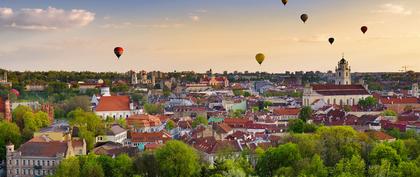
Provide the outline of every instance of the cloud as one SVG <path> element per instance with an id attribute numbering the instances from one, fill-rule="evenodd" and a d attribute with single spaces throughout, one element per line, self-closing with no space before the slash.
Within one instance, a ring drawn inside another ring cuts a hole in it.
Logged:
<path id="1" fill-rule="evenodd" d="M 407 9 L 402 5 L 390 4 L 392 3 L 389 3 L 381 5 L 379 10 L 372 11 L 375 13 L 387 13 L 401 15 L 411 15 L 412 13 L 412 11 Z"/>
<path id="2" fill-rule="evenodd" d="M 77 9 L 67 10 L 50 7 L 46 9 L 37 9 L 25 8 L 17 10 L 16 11 L 10 8 L 4 7 L 0 9 L 0 27 L 12 28 L 26 30 L 36 30 L 41 31 L 50 30 L 65 29 L 77 27 L 82 27 L 87 25 L 91 23 L 95 18 L 95 13 L 90 12 L 85 10 Z"/>
<path id="3" fill-rule="evenodd" d="M 171 28 L 178 28 L 184 26 L 184 24 L 178 23 L 165 23 L 147 24 L 136 24 L 129 22 L 125 22 L 121 23 L 109 23 L 101 26 L 101 28 L 110 29 L 119 29 L 134 28 L 138 27 L 139 28 L 158 28 L 162 29 Z"/>
<path id="4" fill-rule="evenodd" d="M 190 19 L 195 22 L 196 22 L 200 21 L 200 17 L 196 15 L 190 15 Z"/>

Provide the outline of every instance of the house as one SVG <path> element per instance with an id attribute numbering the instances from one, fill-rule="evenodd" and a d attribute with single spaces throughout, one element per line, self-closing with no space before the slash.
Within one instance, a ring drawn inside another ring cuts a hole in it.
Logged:
<path id="1" fill-rule="evenodd" d="M 174 115 L 173 116 L 178 118 L 183 117 L 189 117 L 194 118 L 198 116 L 202 116 L 206 118 L 207 118 L 207 107 L 203 106 L 175 106 L 177 107 L 173 107 L 173 111 Z"/>
<path id="2" fill-rule="evenodd" d="M 203 156 L 204 160 L 205 160 L 212 165 L 213 165 L 218 155 L 227 149 L 231 150 L 234 156 L 239 156 L 242 151 L 244 148 L 242 144 L 240 141 L 234 140 L 228 140 L 220 141 L 222 140 L 217 140 L 213 137 L 204 137 L 206 138 L 201 138 L 193 139 L 189 141 L 189 144 L 200 152 Z"/>
<path id="3" fill-rule="evenodd" d="M 127 118 L 133 114 L 135 113 L 135 111 L 133 103 L 131 103 L 130 98 L 129 96 L 102 96 L 99 101 L 97 106 L 94 109 L 95 114 L 99 116 L 104 119 L 108 117 L 115 119 L 123 118 Z"/>
<path id="4" fill-rule="evenodd" d="M 96 137 L 96 142 L 112 142 L 117 143 L 124 144 L 124 142 L 127 138 L 127 130 L 124 129 L 124 128 L 117 124 L 115 124 L 110 127 L 110 128 L 106 130 L 106 134 L 104 135 L 100 135 Z"/>
<path id="5" fill-rule="evenodd" d="M 369 131 L 365 133 L 367 134 L 367 135 L 372 138 L 381 142 L 391 142 L 396 141 L 396 138 L 391 136 L 386 133 L 382 131 Z"/>
<path id="6" fill-rule="evenodd" d="M 128 146 L 135 147 L 142 151 L 145 150 L 146 145 L 151 144 L 163 144 L 172 139 L 171 137 L 173 136 L 164 130 L 159 132 L 146 133 L 130 132 L 129 135 L 127 143 Z"/>
<path id="7" fill-rule="evenodd" d="M 63 125 L 54 126 L 55 125 L 46 128 L 42 128 L 40 131 L 34 132 L 34 138 L 39 137 L 47 137 L 53 141 L 66 141 L 71 139 L 70 132 L 70 126 L 66 125 L 61 126 Z"/>
<path id="8" fill-rule="evenodd" d="M 107 142 L 95 147 L 92 151 L 93 153 L 97 155 L 106 155 L 112 157 L 116 157 L 122 154 L 126 154 L 130 156 L 131 157 L 135 156 L 139 151 L 138 148 L 134 147 L 123 146 L 122 144 L 113 142 Z"/>
<path id="9" fill-rule="evenodd" d="M 161 121 L 160 117 L 159 117 L 152 115 L 144 114 L 140 114 L 142 115 L 133 115 L 129 117 L 126 119 L 127 127 L 133 132 L 144 133 L 149 132 L 158 132 L 162 131 L 165 127 L 163 123 Z"/>
<path id="10" fill-rule="evenodd" d="M 279 121 L 288 121 L 292 119 L 297 119 L 299 117 L 300 109 L 298 108 L 278 108 L 273 110 L 273 118 L 274 118 Z"/>
<path id="11" fill-rule="evenodd" d="M 344 106 L 345 105 L 353 106 L 358 104 L 359 100 L 366 98 L 371 96 L 368 90 L 362 85 L 336 85 L 329 84 L 325 85 L 307 85 L 304 90 L 303 97 L 303 106 L 309 106 L 313 105 L 316 101 L 322 100 L 328 104 Z"/>
<path id="12" fill-rule="evenodd" d="M 228 87 L 229 85 L 229 80 L 225 77 L 217 77 L 213 75 L 209 77 L 205 77 L 201 79 L 200 84 L 204 84 L 208 86 L 219 87 Z"/>
<path id="13" fill-rule="evenodd" d="M 6 147 L 7 176 L 32 177 L 45 176 L 52 175 L 59 164 L 63 159 L 77 155 L 86 155 L 86 142 L 83 140 L 55 141 L 51 141 L 47 138 L 35 138 L 20 146 L 16 151 L 13 144 L 8 144 Z"/>
<path id="14" fill-rule="evenodd" d="M 246 110 L 247 108 L 247 102 L 246 100 L 238 99 L 234 99 L 228 100 L 226 99 L 222 101 L 222 105 L 223 107 L 227 112 L 239 110 Z"/>
<path id="15" fill-rule="evenodd" d="M 420 109 L 420 101 L 418 98 L 414 97 L 380 97 L 379 99 L 379 103 L 384 105 L 387 109 L 395 111 L 396 113 L 400 113 L 404 112 L 407 107 L 410 107 L 414 109 Z"/>

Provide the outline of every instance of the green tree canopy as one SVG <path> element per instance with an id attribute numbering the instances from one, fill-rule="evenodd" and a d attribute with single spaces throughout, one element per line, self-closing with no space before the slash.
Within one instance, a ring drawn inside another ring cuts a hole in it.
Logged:
<path id="1" fill-rule="evenodd" d="M 183 143 L 179 141 L 168 141 L 163 147 L 159 148 L 156 152 L 156 157 L 159 164 L 160 174 L 161 176 L 170 177 L 191 177 L 196 175 L 200 172 L 199 159 L 197 154 L 194 149 Z"/>

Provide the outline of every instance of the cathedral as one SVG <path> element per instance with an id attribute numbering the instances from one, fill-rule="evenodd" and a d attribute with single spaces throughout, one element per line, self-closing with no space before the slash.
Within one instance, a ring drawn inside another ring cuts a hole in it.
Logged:
<path id="1" fill-rule="evenodd" d="M 348 62 L 343 58 L 338 62 L 338 66 L 336 67 L 335 80 L 335 84 L 318 84 L 306 85 L 304 89 L 303 98 L 303 106 L 311 106 L 320 102 L 330 105 L 338 105 L 342 106 L 347 105 L 352 106 L 358 104 L 359 100 L 363 99 L 367 97 L 371 96 L 368 89 L 366 85 L 360 84 L 352 84 L 351 77 L 351 69 Z"/>

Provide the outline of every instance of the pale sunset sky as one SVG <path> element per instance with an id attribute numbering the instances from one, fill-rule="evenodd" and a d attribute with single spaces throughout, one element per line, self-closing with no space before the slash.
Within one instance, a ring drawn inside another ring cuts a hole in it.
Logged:
<path id="1" fill-rule="evenodd" d="M 420 71 L 420 0 L 289 0 L 288 6 L 283 6 L 280 0 L 123 0 L 119 1 L 103 0 L 0 0 L 0 68 L 11 70 L 36 70 L 115 71 L 124 72 L 130 70 L 193 71 L 202 72 L 211 68 L 216 72 L 231 71 L 264 71 L 273 72 L 296 71 L 324 71 L 333 70 L 344 52 L 354 72 L 375 72 L 386 71 L 395 72 L 408 65 L 411 70 Z M 113 52 L 113 47 L 122 46 L 126 51 L 118 62 Z M 266 60 L 261 67 L 256 62 L 254 56 L 260 52 L 266 54 Z M 310 17 L 306 24 L 301 23 L 300 16 L 306 12 Z M 363 35 L 360 29 L 365 24 L 370 30 Z M 335 37 L 334 46 L 328 43 L 328 37 Z"/>

